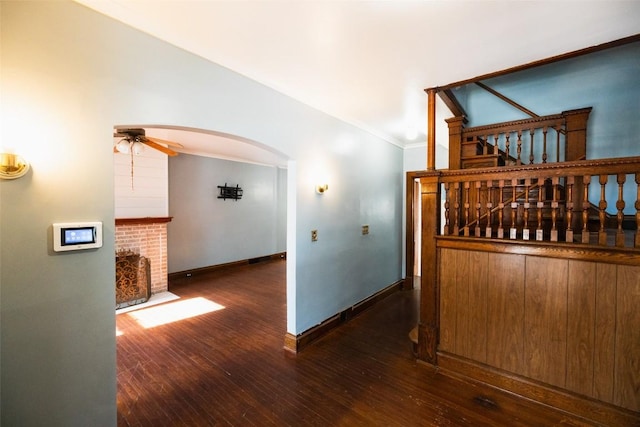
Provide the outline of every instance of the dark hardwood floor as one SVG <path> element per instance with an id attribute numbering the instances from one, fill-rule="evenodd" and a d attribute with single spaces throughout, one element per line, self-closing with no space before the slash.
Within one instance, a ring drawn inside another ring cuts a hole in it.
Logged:
<path id="1" fill-rule="evenodd" d="M 408 333 L 417 322 L 418 290 L 397 292 L 306 348 L 298 356 L 287 355 L 282 349 L 286 330 L 285 261 L 272 261 L 213 272 L 176 281 L 169 289 L 181 299 L 151 308 L 117 315 L 118 422 L 119 426 L 393 426 L 574 426 L 592 425 L 585 421 L 499 391 L 438 373 L 413 359 Z M 145 329 L 134 317 L 168 307 L 175 313 L 185 303 L 192 314 L 198 307 L 197 302 L 225 306 L 219 310 Z"/>

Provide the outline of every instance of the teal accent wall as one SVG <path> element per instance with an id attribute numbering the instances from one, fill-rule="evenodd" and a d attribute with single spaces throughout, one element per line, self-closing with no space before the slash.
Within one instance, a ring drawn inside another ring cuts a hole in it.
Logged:
<path id="1" fill-rule="evenodd" d="M 640 41 L 583 56 L 484 81 L 483 83 L 538 115 L 556 114 L 563 111 L 593 106 L 588 122 L 587 141 L 587 159 L 610 158 L 632 156 L 640 156 Z M 526 114 L 474 84 L 456 88 L 454 92 L 467 113 L 470 127 L 505 121 L 529 118 Z M 625 214 L 635 214 L 634 204 L 637 192 L 633 176 L 629 174 L 624 188 Z M 610 176 L 606 191 L 609 213 L 616 213 L 617 185 L 614 178 Z M 600 198 L 600 189 L 597 183 L 590 188 L 590 201 L 596 205 Z"/>
<path id="2" fill-rule="evenodd" d="M 530 110 L 539 115 L 547 115 L 585 107 L 593 107 L 589 120 L 587 139 L 587 158 L 591 159 L 640 155 L 640 42 L 638 42 L 513 74 L 484 81 L 485 84 Z M 473 83 L 453 90 L 467 113 L 470 127 L 498 122 L 529 118 L 526 114 L 508 104 Z"/>

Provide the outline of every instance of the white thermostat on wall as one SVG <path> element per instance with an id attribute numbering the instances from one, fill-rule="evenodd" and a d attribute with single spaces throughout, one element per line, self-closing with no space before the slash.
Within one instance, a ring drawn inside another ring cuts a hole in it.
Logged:
<path id="1" fill-rule="evenodd" d="M 53 223 L 53 248 L 56 252 L 80 250 L 102 247 L 102 222 L 80 222 L 76 223 Z"/>

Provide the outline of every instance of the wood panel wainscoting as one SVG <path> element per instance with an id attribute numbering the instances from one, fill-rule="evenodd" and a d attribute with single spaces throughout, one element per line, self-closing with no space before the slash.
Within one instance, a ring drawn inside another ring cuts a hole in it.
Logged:
<path id="1" fill-rule="evenodd" d="M 640 259 L 635 258 L 638 265 L 611 264 L 611 257 L 604 253 L 594 257 L 604 262 L 570 259 L 564 248 L 540 248 L 537 253 L 524 254 L 509 250 L 510 243 L 494 244 L 491 250 L 473 250 L 473 243 L 451 238 L 440 238 L 438 242 L 440 297 L 440 317 L 439 366 L 444 369 L 461 370 L 470 376 L 519 393 L 555 406 L 567 405 L 566 410 L 579 410 L 595 420 L 609 404 L 635 412 L 640 410 L 638 391 L 640 384 L 640 372 L 637 364 L 640 359 L 640 329 L 629 325 L 640 325 Z M 618 421 L 623 424 L 631 414 L 621 410 Z M 603 404 L 583 403 L 577 396 L 593 399 Z M 554 390 L 563 390 L 576 394 L 576 399 L 566 393 L 553 394 Z"/>

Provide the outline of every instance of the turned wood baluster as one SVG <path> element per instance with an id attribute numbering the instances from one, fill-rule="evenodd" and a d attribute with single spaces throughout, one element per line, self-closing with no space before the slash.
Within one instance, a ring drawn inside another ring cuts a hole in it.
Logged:
<path id="1" fill-rule="evenodd" d="M 530 231 L 528 223 L 529 219 L 529 210 L 531 206 L 529 200 L 530 194 L 529 196 L 531 182 L 531 178 L 524 179 L 525 193 L 525 198 L 523 208 L 524 209 L 523 216 L 523 223 L 524 221 L 523 229 L 523 240 L 530 240 Z"/>
<path id="2" fill-rule="evenodd" d="M 455 181 L 453 190 L 454 196 L 454 204 L 453 209 L 454 207 L 453 228 L 453 233 L 455 236 L 459 236 L 460 204 L 460 183 Z"/>
<path id="3" fill-rule="evenodd" d="M 555 176 L 552 179 L 552 183 L 553 189 L 551 205 L 552 225 L 550 237 L 550 241 L 557 243 L 558 239 L 557 220 L 559 205 L 558 193 L 559 177 Z"/>
<path id="4" fill-rule="evenodd" d="M 504 230 L 503 223 L 504 211 L 505 205 L 503 200 L 504 186 L 504 180 L 499 180 L 498 186 L 499 188 L 499 192 L 498 215 L 498 224 L 497 237 L 500 239 L 504 238 Z"/>
<path id="5" fill-rule="evenodd" d="M 508 165 L 510 164 L 510 152 L 509 154 L 510 148 L 510 135 L 511 134 L 507 133 L 505 135 L 505 164 Z"/>
<path id="6" fill-rule="evenodd" d="M 536 237 L 536 241 L 542 241 L 544 236 L 542 225 L 542 213 L 544 205 L 544 187 L 545 183 L 543 178 L 538 178 L 538 200 L 536 204 L 537 210 L 537 222 Z"/>
<path id="7" fill-rule="evenodd" d="M 517 192 L 517 179 L 511 179 L 512 193 L 512 201 L 510 205 L 511 209 L 511 225 L 509 239 L 517 239 L 517 232 L 516 223 L 518 211 Z"/>
<path id="8" fill-rule="evenodd" d="M 449 191 L 450 185 L 448 182 L 444 183 L 445 197 L 444 209 L 445 223 L 443 231 L 445 236 L 450 234 L 450 204 L 449 200 L 450 200 L 452 196 Z"/>
<path id="9" fill-rule="evenodd" d="M 606 213 L 607 203 L 605 193 L 605 187 L 608 181 L 608 175 L 599 175 L 599 181 L 601 188 L 600 199 L 598 207 L 599 207 L 599 214 L 600 228 L 598 234 L 598 243 L 601 245 L 607 245 L 607 238 L 605 226 Z"/>
<path id="10" fill-rule="evenodd" d="M 637 187 L 637 196 L 635 204 L 636 214 L 636 230 L 634 246 L 637 248 L 640 248 L 640 173 L 635 173 L 635 180 Z"/>
<path id="11" fill-rule="evenodd" d="M 529 163 L 532 164 L 534 163 L 534 153 L 533 155 L 534 149 L 534 136 L 535 130 L 536 129 L 532 128 L 530 130 L 530 148 Z"/>
<path id="12" fill-rule="evenodd" d="M 499 138 L 499 134 L 495 134 L 497 135 L 494 135 L 494 144 L 493 153 L 495 154 L 499 154 L 498 144 Z M 505 160 L 505 165 L 506 163 L 506 158 Z"/>
<path id="13" fill-rule="evenodd" d="M 567 224 L 566 233 L 566 242 L 573 242 L 574 234 L 572 229 L 573 209 L 573 187 L 576 179 L 572 176 L 568 176 L 566 179 L 567 192 L 566 203 L 566 220 Z"/>
<path id="14" fill-rule="evenodd" d="M 489 136 L 487 135 L 488 136 L 483 136 L 483 155 L 488 155 L 488 140 Z"/>
<path id="15" fill-rule="evenodd" d="M 623 211 L 625 207 L 625 202 L 623 198 L 623 187 L 626 180 L 626 174 L 617 174 L 618 192 L 618 199 L 616 203 L 617 215 L 617 231 L 615 241 L 615 245 L 618 247 L 625 247 L 625 235 L 622 227 L 624 218 L 624 214 Z"/>
<path id="16" fill-rule="evenodd" d="M 517 133 L 517 155 L 516 164 L 521 166 L 522 162 L 521 156 L 522 146 L 522 132 L 520 129 Z"/>
<path id="17" fill-rule="evenodd" d="M 485 231 L 485 237 L 490 238 L 492 237 L 492 212 L 493 204 L 492 202 L 494 193 L 493 188 L 493 180 L 489 180 L 486 182 L 487 190 L 487 200 L 486 204 L 487 214 L 487 223 Z M 640 190 L 640 185 L 639 188 Z"/>
<path id="18" fill-rule="evenodd" d="M 469 234 L 470 211 L 470 182 L 465 180 L 464 185 L 464 222 L 463 233 L 465 237 L 469 237 L 470 233 Z"/>
<path id="19" fill-rule="evenodd" d="M 557 162 L 560 162 L 560 140 L 561 130 L 562 130 L 560 125 L 559 125 L 555 127 L 557 137 L 556 146 L 556 152 Z"/>
<path id="20" fill-rule="evenodd" d="M 582 234 L 582 243 L 588 244 L 590 240 L 589 232 L 588 227 L 588 215 L 590 207 L 590 203 L 588 199 L 589 188 L 591 179 L 591 176 L 588 175 L 583 177 L 583 191 L 582 214 L 582 221 L 583 225 Z"/>
<path id="21" fill-rule="evenodd" d="M 480 217 L 481 215 L 481 187 L 482 181 L 475 181 L 476 195 L 476 218 L 475 233 L 475 237 L 481 237 Z"/>
<path id="22" fill-rule="evenodd" d="M 543 148 L 542 159 L 542 163 L 547 163 L 547 157 L 548 159 L 547 152 L 547 130 L 548 130 L 547 126 L 544 126 L 543 129 Z"/>

